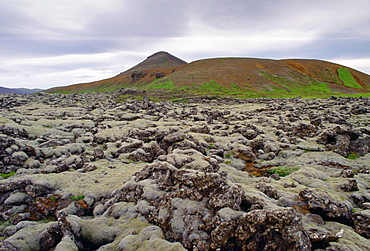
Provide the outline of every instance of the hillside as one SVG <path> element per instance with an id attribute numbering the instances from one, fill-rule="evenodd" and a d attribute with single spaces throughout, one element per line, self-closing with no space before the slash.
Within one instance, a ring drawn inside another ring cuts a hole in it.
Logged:
<path id="1" fill-rule="evenodd" d="M 117 91 L 123 88 L 136 87 L 138 91 L 146 91 L 149 95 L 157 96 L 159 92 L 163 96 L 174 96 L 179 97 L 205 95 L 230 96 L 237 97 L 283 97 L 306 96 L 324 96 L 354 94 L 363 95 L 370 92 L 370 76 L 358 71 L 341 65 L 319 60 L 295 59 L 277 60 L 249 58 L 221 58 L 205 59 L 187 63 L 165 52 L 159 52 L 149 57 L 134 67 L 111 78 L 95 82 L 48 89 L 47 92 L 71 93 L 100 92 Z"/>

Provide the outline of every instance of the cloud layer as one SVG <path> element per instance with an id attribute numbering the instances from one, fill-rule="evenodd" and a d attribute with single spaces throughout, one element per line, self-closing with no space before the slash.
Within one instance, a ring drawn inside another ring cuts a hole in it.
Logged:
<path id="1" fill-rule="evenodd" d="M 46 88 L 54 86 L 93 81 L 113 76 L 131 67 L 157 51 L 165 50 L 187 61 L 193 61 L 201 58 L 225 56 L 242 57 L 285 58 L 316 58 L 340 63 L 370 74 L 370 9 L 368 0 L 349 1 L 345 0 L 322 0 L 302 1 L 284 0 L 280 1 L 266 0 L 257 1 L 253 0 L 207 0 L 203 1 L 187 0 L 160 0 L 156 1 L 132 0 L 108 0 L 104 1 L 92 0 L 60 0 L 56 1 L 36 0 L 16 0 L 3 2 L 0 13 L 0 86 Z"/>

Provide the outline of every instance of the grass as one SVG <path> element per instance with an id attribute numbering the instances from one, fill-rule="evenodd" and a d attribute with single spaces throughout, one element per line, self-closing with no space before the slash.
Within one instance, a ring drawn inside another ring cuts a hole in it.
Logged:
<path id="1" fill-rule="evenodd" d="M 355 88 L 363 89 L 363 87 L 358 83 L 357 82 L 352 75 L 348 69 L 343 67 L 339 67 L 337 71 L 338 71 L 338 76 L 341 81 L 342 81 L 345 86 Z"/>
<path id="2" fill-rule="evenodd" d="M 245 88 L 241 88 L 237 86 L 233 83 L 231 83 L 229 88 L 219 85 L 216 81 L 212 80 L 208 81 L 210 82 L 204 82 L 200 85 L 196 84 L 192 84 L 191 92 L 194 94 L 210 94 L 218 96 L 236 96 L 241 97 L 239 96 L 248 97 L 253 97 L 257 94 L 253 91 Z"/>
<path id="3" fill-rule="evenodd" d="M 291 72 L 289 77 L 283 77 L 277 76 L 262 70 L 258 73 L 270 81 L 263 81 L 255 88 L 246 83 L 232 82 L 221 84 L 218 83 L 205 73 L 195 73 L 184 76 L 185 81 L 182 85 L 178 80 L 168 76 L 155 80 L 148 84 L 144 82 L 138 82 L 133 85 L 140 91 L 145 91 L 145 94 L 123 95 L 117 98 L 117 102 L 124 102 L 128 100 L 134 100 L 143 101 L 146 95 L 150 101 L 157 102 L 166 100 L 178 102 L 188 102 L 189 98 L 198 96 L 202 96 L 212 98 L 237 98 L 241 99 L 256 98 L 264 98 L 268 97 L 275 98 L 292 98 L 296 97 L 317 98 L 325 98 L 333 96 L 366 97 L 370 97 L 370 93 L 352 94 L 346 94 L 332 91 L 329 87 L 329 84 L 316 80 L 308 75 L 301 75 Z M 355 80 L 347 68 L 342 67 L 338 69 L 338 76 L 335 71 L 331 72 L 328 70 L 321 74 L 322 81 L 334 82 L 338 84 L 344 83 L 345 86 L 359 88 L 363 89 Z M 129 83 L 120 83 L 115 80 L 98 87 L 93 87 L 88 90 L 81 91 L 76 93 L 88 93 L 113 92 L 117 91 Z M 194 84 L 189 78 L 194 79 Z M 222 58 L 220 62 L 225 61 Z M 64 92 L 66 94 L 73 92 Z"/>
<path id="4" fill-rule="evenodd" d="M 167 81 L 163 82 L 160 80 L 155 80 L 146 86 L 146 89 L 178 89 L 178 87 L 176 87 L 174 82 L 170 81 Z"/>
<path id="5" fill-rule="evenodd" d="M 233 83 L 230 84 L 232 89 L 237 90 L 241 89 L 238 87 Z"/>
<path id="6" fill-rule="evenodd" d="M 5 173 L 0 173 L 0 177 L 4 177 L 2 178 L 6 179 L 16 174 L 16 171 L 13 171 L 7 174 Z"/>
<path id="7" fill-rule="evenodd" d="M 261 71 L 260 74 L 271 81 L 284 87 L 290 91 L 288 91 L 277 86 L 269 86 L 274 90 L 270 91 L 265 91 L 269 96 L 288 97 L 304 96 L 307 97 L 326 97 L 334 94 L 328 87 L 328 84 L 320 82 L 311 78 L 299 79 L 295 75 L 296 81 L 294 81 L 281 77 L 273 75 L 267 72 Z"/>
<path id="8" fill-rule="evenodd" d="M 183 96 L 185 95 L 192 96 L 196 96 L 203 95 L 207 96 L 211 95 L 217 97 L 227 97 L 246 98 L 250 98 L 259 97 L 259 95 L 254 91 L 246 88 L 242 88 L 231 82 L 229 87 L 222 86 L 213 80 L 199 84 L 194 83 L 189 86 L 185 86 L 181 87 L 177 86 L 173 81 L 167 78 L 160 78 L 162 79 L 155 80 L 142 89 L 148 92 L 159 90 L 161 90 L 162 94 L 166 94 L 168 97 L 172 95 L 167 91 L 171 90 L 182 91 L 178 92 Z M 179 98 L 175 98 L 174 100 L 179 100 Z M 184 99 L 181 96 L 180 99 Z"/>
<path id="9" fill-rule="evenodd" d="M 298 167 L 294 167 L 284 166 L 283 167 L 279 166 L 278 167 L 274 167 L 270 169 L 267 170 L 268 173 L 273 174 L 275 173 L 282 177 L 284 177 L 291 174 L 292 173 L 300 169 Z"/>
<path id="10" fill-rule="evenodd" d="M 314 74 L 324 80 L 324 81 L 331 82 L 341 85 L 342 84 L 340 80 L 338 78 L 337 74 L 334 73 L 327 69 L 326 70 L 325 68 L 324 73 L 316 72 L 318 71 L 313 71 Z"/>
<path id="11" fill-rule="evenodd" d="M 368 92 L 366 93 L 349 94 L 344 94 L 340 96 L 349 97 L 359 97 L 357 98 L 364 97 L 370 97 L 370 92 Z"/>

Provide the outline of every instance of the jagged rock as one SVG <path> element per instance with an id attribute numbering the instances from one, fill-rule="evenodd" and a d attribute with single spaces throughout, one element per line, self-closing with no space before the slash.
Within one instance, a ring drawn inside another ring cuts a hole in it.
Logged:
<path id="1" fill-rule="evenodd" d="M 207 250 L 220 248 L 225 249 L 230 249 L 256 250 L 261 247 L 266 246 L 280 250 L 309 250 L 311 245 L 301 225 L 297 212 L 289 209 L 279 210 L 257 210 L 246 213 L 240 212 L 247 203 L 242 190 L 239 186 L 230 184 L 225 177 L 217 173 L 205 173 L 188 169 L 179 170 L 171 165 L 161 162 L 156 162 L 136 173 L 119 189 L 113 193 L 113 200 L 109 201 L 107 206 L 123 201 L 138 203 L 143 200 L 149 203 L 145 216 L 149 221 L 160 226 L 164 231 L 167 238 L 173 241 L 179 241 L 187 248 L 196 248 L 200 250 Z M 278 230 L 285 237 L 279 238 L 272 232 L 258 228 L 262 224 Z"/>
<path id="2" fill-rule="evenodd" d="M 55 246 L 59 243 L 61 239 L 61 235 L 62 235 L 59 228 L 54 226 L 52 226 L 47 229 L 47 230 L 41 237 L 39 243 L 40 241 L 40 249 L 43 250 L 48 250 Z"/>
<path id="3" fill-rule="evenodd" d="M 173 133 L 168 135 L 163 138 L 163 141 L 167 143 L 172 143 L 184 140 L 185 138 L 185 134 L 181 132 L 175 132 Z"/>
<path id="4" fill-rule="evenodd" d="M 299 193 L 300 197 L 306 202 L 310 211 L 317 214 L 321 216 L 325 219 L 331 219 L 340 221 L 349 224 L 351 223 L 352 209 L 349 203 L 345 203 L 336 199 L 330 197 L 328 193 L 322 192 L 317 191 L 319 190 L 314 190 L 305 189 Z"/>
<path id="5" fill-rule="evenodd" d="M 370 136 L 366 135 L 365 136 L 361 136 L 354 140 L 351 140 L 350 145 L 349 152 L 351 152 L 361 156 L 363 156 L 369 152 L 370 152 Z"/>
<path id="6" fill-rule="evenodd" d="M 238 158 L 244 160 L 248 162 L 251 162 L 257 159 L 256 155 L 255 154 L 252 149 L 252 148 L 243 146 L 245 147 L 242 147 L 235 149 L 237 159 Z"/>
<path id="7" fill-rule="evenodd" d="M 133 81 L 137 81 L 146 76 L 147 74 L 144 72 L 136 71 L 132 73 L 131 72 L 131 77 Z"/>
<path id="8" fill-rule="evenodd" d="M 11 137 L 20 138 L 27 138 L 29 137 L 28 132 L 24 129 L 19 129 L 10 127 L 3 125 L 4 126 L 0 126 L 0 131 L 5 134 Z"/>
<path id="9" fill-rule="evenodd" d="M 127 142 L 125 143 L 119 148 L 118 153 L 129 153 L 137 149 L 142 147 L 143 146 L 143 142 L 139 140 L 134 140 L 131 142 Z"/>
<path id="10" fill-rule="evenodd" d="M 355 104 L 352 106 L 351 113 L 358 115 L 361 114 L 365 114 L 370 112 L 370 110 L 368 106 L 366 106 L 359 104 Z"/>
<path id="11" fill-rule="evenodd" d="M 100 159 L 106 158 L 105 157 L 105 155 L 103 150 L 101 149 L 96 149 L 95 147 L 94 151 L 93 156 L 95 160 Z"/>
<path id="12" fill-rule="evenodd" d="M 339 154 L 347 158 L 350 152 L 354 152 L 363 155 L 368 152 L 370 139 L 368 136 L 364 137 L 361 137 L 361 131 L 357 130 L 349 129 L 344 129 L 339 126 L 332 129 L 326 130 L 319 136 L 318 143 L 326 145 L 330 150 Z"/>
<path id="13" fill-rule="evenodd" d="M 90 163 L 85 163 L 82 167 L 82 171 L 85 172 L 90 172 L 96 170 L 97 168 L 96 166 Z"/>
<path id="14" fill-rule="evenodd" d="M 150 93 L 125 89 L 116 93 L 74 94 L 43 94 L 24 96 L 0 96 L 0 218 L 1 248 L 8 250 L 131 250 L 274 250 L 364 250 L 370 246 L 367 212 L 370 208 L 369 177 L 369 140 L 370 134 L 368 116 L 369 98 L 289 99 L 224 99 L 213 97 L 189 97 L 189 103 L 149 102 Z M 298 170 L 284 177 L 275 174 L 269 178 L 255 177 L 251 174 L 265 175 L 271 167 Z M 144 101 L 130 100 L 120 103 L 114 99 L 120 95 L 138 95 L 144 95 Z M 341 229 L 345 231 L 341 238 L 335 233 Z"/>
<path id="15" fill-rule="evenodd" d="M 264 183 L 260 182 L 255 185 L 255 187 L 265 194 L 269 197 L 275 199 L 279 199 L 276 188 L 275 188 Z"/>
<path id="16" fill-rule="evenodd" d="M 167 153 L 170 154 L 176 149 L 184 150 L 189 149 L 193 149 L 203 154 L 204 155 L 206 155 L 206 151 L 203 146 L 200 145 L 199 141 L 196 140 L 190 137 L 188 138 L 190 139 L 185 139 L 185 140 L 174 143 L 169 146 L 167 145 L 169 144 L 161 144 L 162 148 L 167 149 Z"/>
<path id="17" fill-rule="evenodd" d="M 325 248 L 329 246 L 329 242 L 333 242 L 337 240 L 338 240 L 339 236 L 335 234 L 329 233 L 331 232 L 324 232 L 317 229 L 314 229 L 312 228 L 308 230 L 309 237 L 312 244 L 312 248 L 314 249 L 321 248 Z"/>
<path id="18" fill-rule="evenodd" d="M 169 163 L 177 168 L 184 168 L 202 171 L 203 172 L 216 172 L 220 169 L 216 159 L 206 157 L 201 153 L 193 149 L 179 150 L 181 149 L 176 149 L 170 154 L 164 155 L 157 158 L 161 161 L 165 161 Z"/>
<path id="19" fill-rule="evenodd" d="M 157 79 L 160 78 L 164 77 L 165 75 L 165 73 L 163 72 L 156 72 L 155 75 Z"/>
<path id="20" fill-rule="evenodd" d="M 209 134 L 210 130 L 210 129 L 208 125 L 204 124 L 205 125 L 192 126 L 190 129 L 190 131 L 196 133 Z"/>
<path id="21" fill-rule="evenodd" d="M 347 183 L 341 184 L 340 187 L 343 191 L 347 192 L 358 191 L 358 187 L 357 184 L 356 179 L 349 179 Z"/>
<path id="22" fill-rule="evenodd" d="M 354 174 L 354 170 L 348 169 L 344 169 L 346 170 L 342 170 L 340 174 L 341 177 L 346 178 L 353 178 L 355 173 Z"/>
<path id="23" fill-rule="evenodd" d="M 151 141 L 151 142 L 144 145 L 143 146 L 142 148 L 139 148 L 129 154 L 128 159 L 129 159 L 136 162 L 142 161 L 145 162 L 151 162 L 157 158 L 160 155 L 164 154 L 165 152 L 166 151 L 162 150 L 158 143 L 155 141 Z"/>
<path id="24" fill-rule="evenodd" d="M 276 209 L 274 210 L 254 210 L 245 214 L 236 220 L 229 222 L 216 222 L 216 228 L 212 231 L 211 236 L 212 239 L 211 248 L 216 249 L 216 248 L 236 250 L 311 250 L 311 244 L 307 235 L 300 224 L 300 220 L 295 210 L 291 209 Z"/>
<path id="25" fill-rule="evenodd" d="M 310 122 L 312 125 L 319 126 L 322 124 L 323 120 L 321 116 L 314 116 L 316 117 L 312 117 L 310 120 Z"/>
<path id="26" fill-rule="evenodd" d="M 249 124 L 244 127 L 242 127 L 236 126 L 233 131 L 233 132 L 237 132 L 242 134 L 243 136 L 249 140 L 251 140 L 255 138 L 259 135 L 264 133 L 264 132 L 260 130 L 255 126 L 251 124 Z"/>
<path id="27" fill-rule="evenodd" d="M 352 218 L 354 222 L 354 227 L 356 232 L 366 238 L 370 238 L 370 210 L 363 210 L 365 211 L 358 212 L 353 214 Z"/>

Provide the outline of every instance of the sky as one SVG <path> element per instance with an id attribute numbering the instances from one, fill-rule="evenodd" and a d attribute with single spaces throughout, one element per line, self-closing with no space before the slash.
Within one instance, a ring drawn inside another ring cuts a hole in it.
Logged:
<path id="1" fill-rule="evenodd" d="M 202 0 L 38 0 L 0 0 L 0 86 L 11 88 L 47 88 L 94 81 L 112 77 L 132 67 L 157 51 L 166 51 L 188 62 L 206 58 L 223 57 L 244 57 L 277 59 L 296 58 L 319 59 L 341 64 L 370 74 L 370 0 Z"/>

